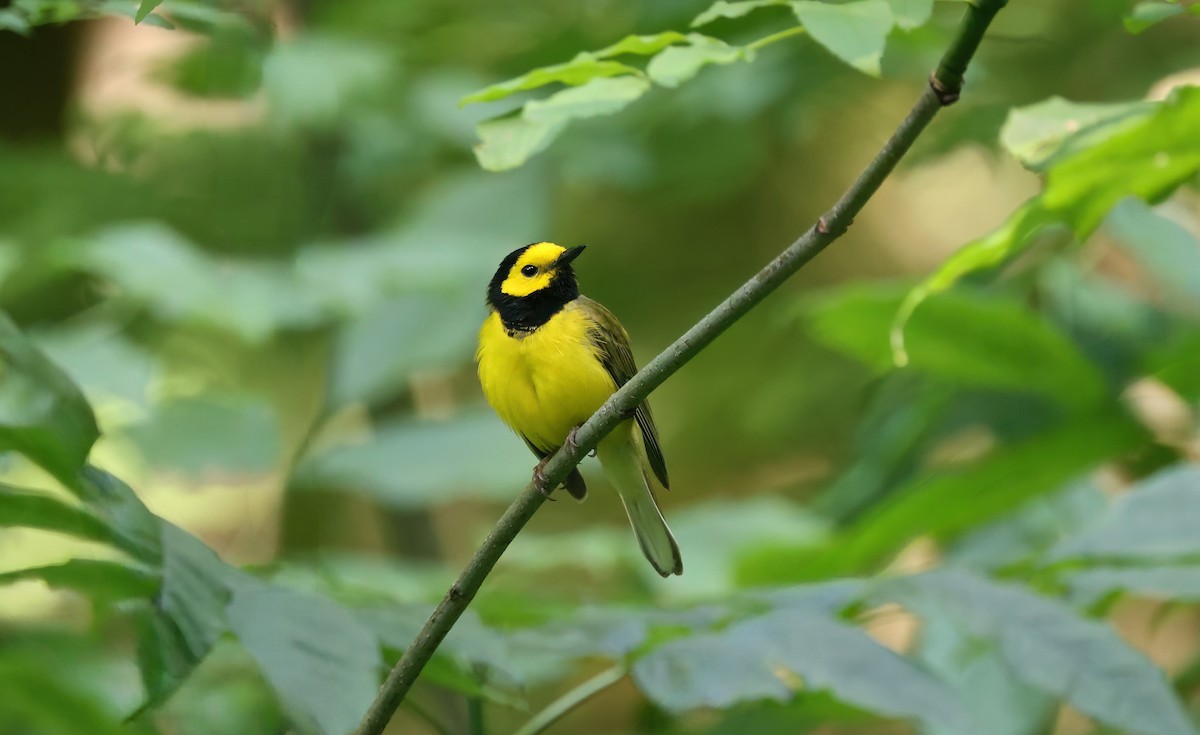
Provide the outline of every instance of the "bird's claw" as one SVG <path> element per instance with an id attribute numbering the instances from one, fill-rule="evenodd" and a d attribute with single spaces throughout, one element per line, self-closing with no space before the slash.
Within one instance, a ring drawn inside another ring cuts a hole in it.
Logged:
<path id="1" fill-rule="evenodd" d="M 576 426 L 571 429 L 566 437 L 565 444 L 569 452 L 574 453 L 578 450 L 577 432 L 582 426 Z M 594 448 L 587 453 L 590 457 L 596 457 L 596 449 Z"/>
<path id="2" fill-rule="evenodd" d="M 551 496 L 553 488 L 548 487 L 548 482 L 543 473 L 543 470 L 549 459 L 548 457 L 538 463 L 533 472 L 533 481 L 535 485 L 541 493 L 547 500 L 553 501 L 556 499 Z"/>

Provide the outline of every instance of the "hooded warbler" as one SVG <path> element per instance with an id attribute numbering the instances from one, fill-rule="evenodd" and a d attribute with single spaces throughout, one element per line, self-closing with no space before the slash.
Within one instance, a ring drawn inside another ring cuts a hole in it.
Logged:
<path id="1" fill-rule="evenodd" d="M 614 315 L 598 302 L 581 295 L 571 263 L 583 252 L 584 246 L 566 249 L 554 243 L 540 242 L 515 250 L 503 259 L 488 286 L 486 298 L 489 314 L 481 328 L 476 359 L 483 392 L 494 410 L 526 443 L 543 463 L 621 386 L 637 372 L 626 331 Z M 654 490 L 668 487 L 667 471 L 649 405 L 644 400 L 632 415 L 600 442 L 595 452 L 611 484 L 617 489 L 642 552 L 661 576 L 683 573 L 679 548 L 658 507 Z M 578 501 L 587 497 L 584 480 L 576 467 L 563 484 Z"/>

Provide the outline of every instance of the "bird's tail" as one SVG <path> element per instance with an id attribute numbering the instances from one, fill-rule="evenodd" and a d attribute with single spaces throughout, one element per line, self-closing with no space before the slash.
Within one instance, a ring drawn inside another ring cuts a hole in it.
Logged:
<path id="1" fill-rule="evenodd" d="M 666 577 L 672 574 L 682 574 L 683 568 L 679 548 L 659 509 L 653 490 L 658 483 L 649 467 L 638 431 L 627 424 L 618 428 L 599 444 L 597 455 L 609 480 L 617 489 L 636 537 L 644 554 L 659 574 Z"/>

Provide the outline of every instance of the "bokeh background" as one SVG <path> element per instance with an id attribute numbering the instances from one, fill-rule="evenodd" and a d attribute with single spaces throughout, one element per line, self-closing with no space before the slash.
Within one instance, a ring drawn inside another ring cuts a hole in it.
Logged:
<path id="1" fill-rule="evenodd" d="M 528 476 L 533 460 L 484 405 L 471 363 L 486 280 L 506 252 L 539 239 L 590 246 L 576 266 L 583 290 L 621 317 L 643 364 L 811 224 L 855 177 L 905 113 L 949 39 L 963 5 L 938 1 L 930 23 L 891 35 L 879 79 L 861 74 L 804 37 L 769 46 L 752 62 L 707 68 L 679 89 L 656 89 L 619 114 L 581 121 L 518 170 L 485 173 L 473 156 L 476 123 L 514 107 L 511 100 L 459 107 L 459 98 L 483 86 L 633 34 L 685 28 L 707 2 L 368 0 L 214 3 L 167 0 L 158 14 L 135 26 L 136 2 L 17 1 L 0 10 L 0 306 L 87 394 L 104 432 L 90 460 L 128 482 L 152 511 L 203 539 L 227 562 L 348 600 L 363 589 L 418 609 L 436 599 Z M 585 606 L 635 605 L 654 609 L 714 600 L 780 574 L 771 550 L 823 544 L 895 491 L 1061 425 L 1061 416 L 1018 390 L 951 390 L 952 382 L 870 364 L 852 344 L 876 326 L 870 315 L 837 311 L 846 297 L 890 303 L 962 245 L 992 230 L 1041 186 L 1039 176 L 998 145 L 1008 110 L 1058 95 L 1081 103 L 1163 98 L 1172 84 L 1200 78 L 1200 23 L 1181 18 L 1132 35 L 1121 22 L 1131 4 L 1114 0 L 1014 0 L 998 19 L 970 73 L 966 97 L 938 119 L 846 236 L 653 394 L 674 489 L 661 501 L 682 545 L 687 574 L 662 582 L 643 562 L 593 459 L 582 465 L 594 492 L 586 504 L 547 503 L 486 585 L 477 610 L 490 625 L 545 624 Z M 28 703 L 0 707 L 20 733 L 89 732 L 45 713 L 94 710 L 95 722 L 128 714 L 146 697 L 133 632 L 79 595 L 30 580 L 0 588 L 0 681 L 24 682 Z M 1159 287 L 1108 229 L 1080 249 L 1049 244 L 987 286 L 1075 330 L 1103 371 L 1128 378 L 1130 358 L 1189 310 L 1161 304 Z M 180 735 L 289 732 L 297 726 L 240 645 L 225 639 L 139 727 Z M 625 680 L 569 716 L 554 732 L 902 732 L 909 728 L 820 702 L 775 724 L 763 711 L 671 716 Z M 1113 490 L 1194 449 L 1193 399 L 1144 380 L 1132 394 L 1148 425 L 1185 438 L 1140 448 L 1133 463 L 1106 464 L 1070 512 L 1047 505 L 1048 524 L 1095 514 Z M 1191 664 L 1199 631 L 1195 611 L 1124 599 L 1112 612 L 1124 636 L 1169 669 Z M 57 533 L 9 527 L 0 532 L 0 568 L 16 569 L 105 553 Z M 415 694 L 453 732 L 467 732 L 471 709 L 448 673 Z M 919 535 L 866 572 L 937 566 L 944 548 Z M 722 39 L 744 42 L 787 24 L 783 8 L 714 25 Z M 900 651 L 914 643 L 913 618 L 895 610 L 872 618 L 871 635 Z M 995 732 L 1099 733 L 1082 717 L 1041 707 L 1039 729 Z M 490 732 L 507 733 L 526 717 L 502 698 L 482 695 Z M 593 664 L 519 690 L 537 709 Z M 45 474 L 15 456 L 2 464 L 7 483 L 49 487 Z M 1175 200 L 1176 221 L 1196 235 L 1195 189 Z M 403 710 L 393 732 L 435 732 L 419 715 Z M 975 552 L 1002 558 L 1017 544 L 999 536 Z"/>

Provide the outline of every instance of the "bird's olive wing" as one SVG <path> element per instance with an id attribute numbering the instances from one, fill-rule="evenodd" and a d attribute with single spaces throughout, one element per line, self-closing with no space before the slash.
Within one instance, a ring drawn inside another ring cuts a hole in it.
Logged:
<path id="1" fill-rule="evenodd" d="M 597 349 L 603 365 L 619 388 L 631 379 L 637 370 L 630 347 L 627 333 L 615 316 L 601 304 L 582 295 L 577 302 L 590 318 L 591 324 L 589 335 Z M 664 487 L 668 487 L 668 475 L 657 432 L 648 402 L 643 400 L 635 409 L 634 418 L 642 433 L 649 462 L 655 474 Z"/>

